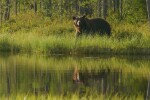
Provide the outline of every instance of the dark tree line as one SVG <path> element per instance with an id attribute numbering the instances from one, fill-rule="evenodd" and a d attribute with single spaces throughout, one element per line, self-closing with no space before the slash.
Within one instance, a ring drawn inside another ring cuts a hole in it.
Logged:
<path id="1" fill-rule="evenodd" d="M 47 16 L 61 16 L 70 17 L 73 15 L 83 15 L 85 14 L 94 17 L 101 17 L 105 19 L 109 16 L 112 16 L 113 14 L 117 15 L 120 19 L 124 19 L 124 17 L 129 16 L 136 16 L 136 15 L 141 16 L 145 15 L 149 20 L 150 22 L 150 0 L 108 0 L 31 0 L 33 1 L 27 0 L 0 0 L 0 16 L 1 24 L 3 20 L 8 20 L 11 16 L 13 14 L 17 15 L 17 14 L 21 12 L 32 11 L 36 14 L 37 12 L 41 12 Z M 140 11 L 142 11 L 142 14 L 140 14 Z M 138 13 L 136 14 L 134 15 L 134 13 Z M 147 9 L 146 7 L 147 5 Z M 141 10 L 138 10 L 139 9 Z M 132 14 L 133 12 L 133 15 Z"/>

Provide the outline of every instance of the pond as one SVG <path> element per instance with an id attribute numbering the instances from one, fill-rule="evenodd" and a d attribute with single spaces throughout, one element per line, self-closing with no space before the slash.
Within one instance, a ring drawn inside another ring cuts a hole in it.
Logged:
<path id="1" fill-rule="evenodd" d="M 108 56 L 70 56 L 56 55 L 50 56 L 38 55 L 16 54 L 1 54 L 0 57 L 0 99 L 10 98 L 14 98 L 19 95 L 26 97 L 33 95 L 34 96 L 44 95 L 61 96 L 65 97 L 70 95 L 77 94 L 81 97 L 84 95 L 88 96 L 99 95 L 105 95 L 105 97 L 117 96 L 123 98 L 136 97 L 140 96 L 143 99 L 149 99 L 150 91 L 150 86 L 149 88 L 150 80 L 149 81 L 150 73 L 150 57 L 148 56 Z"/>

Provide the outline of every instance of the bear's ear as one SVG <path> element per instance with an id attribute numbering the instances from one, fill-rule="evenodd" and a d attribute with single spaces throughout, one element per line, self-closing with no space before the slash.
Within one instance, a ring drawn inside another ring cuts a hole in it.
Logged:
<path id="1" fill-rule="evenodd" d="M 75 16 L 71 17 L 74 19 L 72 20 L 76 20 L 76 17 Z"/>

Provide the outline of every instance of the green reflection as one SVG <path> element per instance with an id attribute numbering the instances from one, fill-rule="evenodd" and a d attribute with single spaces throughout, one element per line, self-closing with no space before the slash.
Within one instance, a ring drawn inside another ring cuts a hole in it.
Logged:
<path id="1" fill-rule="evenodd" d="M 39 55 L 28 55 L 20 54 L 18 55 L 4 55 L 0 56 L 0 98 L 5 97 L 10 97 L 12 98 L 19 95 L 25 95 L 22 97 L 34 95 L 35 96 L 44 95 L 51 96 L 49 95 L 58 96 L 68 96 L 74 94 L 78 94 L 80 97 L 84 95 L 106 95 L 106 97 L 115 96 L 116 94 L 121 97 L 140 96 L 144 99 L 146 96 L 148 81 L 147 81 L 150 70 L 150 63 L 149 58 L 141 57 L 127 57 L 74 57 L 66 56 L 68 57 L 60 56 L 50 56 L 50 57 Z M 79 82 L 73 82 L 73 77 L 76 72 L 79 76 Z"/>

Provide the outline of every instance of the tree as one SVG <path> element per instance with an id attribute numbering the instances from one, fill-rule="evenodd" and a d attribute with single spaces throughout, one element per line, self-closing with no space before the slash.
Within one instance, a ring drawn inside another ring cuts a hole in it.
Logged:
<path id="1" fill-rule="evenodd" d="M 107 13 L 107 0 L 102 0 L 102 16 L 105 20 L 106 19 Z"/>
<path id="2" fill-rule="evenodd" d="M 46 16 L 51 16 L 52 14 L 52 0 L 45 0 L 47 1 L 43 1 L 43 9 L 45 10 L 46 14 Z"/>
<path id="3" fill-rule="evenodd" d="M 147 6 L 147 8 L 148 20 L 150 24 L 150 0 L 146 0 Z"/>
<path id="4" fill-rule="evenodd" d="M 120 7 L 119 3 L 120 4 L 119 1 L 120 0 L 114 0 L 114 12 L 120 13 L 119 12 L 119 5 Z"/>
<path id="5" fill-rule="evenodd" d="M 120 5 L 119 3 L 120 7 L 120 14 L 121 20 L 123 16 L 122 16 L 123 4 L 123 0 L 120 0 Z"/>
<path id="6" fill-rule="evenodd" d="M 5 20 L 9 20 L 10 14 L 10 0 L 6 0 L 5 2 L 6 2 L 5 15 L 4 16 Z"/>
<path id="7" fill-rule="evenodd" d="M 101 15 L 101 0 L 98 0 L 97 5 L 98 3 L 98 17 L 102 16 Z"/>
<path id="8" fill-rule="evenodd" d="M 18 14 L 20 11 L 20 0 L 18 2 Z"/>
<path id="9" fill-rule="evenodd" d="M 3 13 L 2 10 L 2 1 L 0 1 L 0 21 L 2 26 L 2 17 Z"/>
<path id="10" fill-rule="evenodd" d="M 43 4 L 43 0 L 40 0 L 40 9 L 42 9 Z"/>
<path id="11" fill-rule="evenodd" d="M 18 0 L 15 0 L 15 13 L 17 16 L 17 5 L 18 7 L 17 3 L 18 5 Z"/>
<path id="12" fill-rule="evenodd" d="M 34 0 L 34 11 L 36 14 L 37 10 L 37 0 Z"/>

